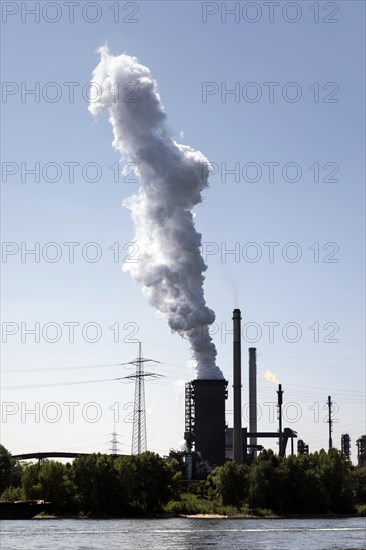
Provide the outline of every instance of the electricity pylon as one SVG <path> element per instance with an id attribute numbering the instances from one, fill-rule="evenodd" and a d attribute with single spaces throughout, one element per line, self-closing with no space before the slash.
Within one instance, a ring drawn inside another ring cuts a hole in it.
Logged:
<path id="1" fill-rule="evenodd" d="M 116 427 L 114 424 L 114 430 L 112 434 L 112 440 L 108 443 L 111 443 L 111 448 L 108 450 L 110 450 L 112 455 L 116 457 L 119 453 L 118 444 L 120 444 L 120 441 L 117 440 L 118 435 L 116 431 Z"/>
<path id="2" fill-rule="evenodd" d="M 141 348 L 141 342 L 139 342 L 138 358 L 128 363 L 129 364 L 136 365 L 136 370 L 135 374 L 125 377 L 128 379 L 135 379 L 135 394 L 133 420 L 132 445 L 131 454 L 136 455 L 143 453 L 147 450 L 146 419 L 145 404 L 145 393 L 144 382 L 145 378 L 157 378 L 161 375 L 154 373 L 144 373 L 144 362 L 150 362 L 159 363 L 159 361 L 143 358 Z"/>

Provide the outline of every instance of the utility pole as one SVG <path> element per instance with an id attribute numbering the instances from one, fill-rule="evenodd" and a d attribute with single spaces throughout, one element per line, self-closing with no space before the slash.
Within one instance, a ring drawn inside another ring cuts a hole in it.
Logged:
<path id="1" fill-rule="evenodd" d="M 327 421 L 329 425 L 329 441 L 328 450 L 329 450 L 333 447 L 332 442 L 332 426 L 333 422 L 331 417 L 332 411 L 332 405 L 331 396 L 328 396 L 328 402 L 327 400 L 328 410 L 328 421 Z"/>
<path id="2" fill-rule="evenodd" d="M 144 373 L 144 362 L 151 362 L 158 363 L 160 362 L 150 359 L 146 359 L 142 357 L 141 342 L 139 342 L 138 355 L 137 359 L 129 362 L 128 364 L 136 365 L 136 370 L 134 375 L 123 377 L 127 379 L 135 379 L 135 394 L 134 403 L 133 424 L 132 443 L 131 454 L 136 455 L 143 453 L 147 450 L 146 419 L 145 404 L 145 393 L 144 382 L 145 378 L 156 378 L 162 376 L 155 373 Z"/>

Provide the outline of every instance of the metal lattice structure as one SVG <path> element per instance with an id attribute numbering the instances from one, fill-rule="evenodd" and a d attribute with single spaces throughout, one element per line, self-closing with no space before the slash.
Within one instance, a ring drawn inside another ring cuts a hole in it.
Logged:
<path id="1" fill-rule="evenodd" d="M 341 450 L 345 455 L 349 460 L 351 456 L 351 439 L 348 433 L 341 435 Z"/>
<path id="2" fill-rule="evenodd" d="M 187 451 L 191 453 L 192 449 L 194 440 L 194 401 L 193 397 L 194 395 L 191 381 L 185 384 L 185 429 L 184 438 L 186 442 Z"/>
<path id="3" fill-rule="evenodd" d="M 133 420 L 132 443 L 131 454 L 136 455 L 143 453 L 147 450 L 146 418 L 145 403 L 145 389 L 144 382 L 145 378 L 156 378 L 161 376 L 155 373 L 144 373 L 144 362 L 153 362 L 158 363 L 158 361 L 147 359 L 142 357 L 141 342 L 139 342 L 138 357 L 134 360 L 128 363 L 136 366 L 135 374 L 124 378 L 135 379 L 135 388 L 134 407 Z"/>
<path id="4" fill-rule="evenodd" d="M 356 440 L 357 449 L 358 467 L 362 467 L 366 466 L 366 435 L 362 435 L 361 437 Z"/>
<path id="5" fill-rule="evenodd" d="M 116 427 L 114 424 L 114 430 L 111 435 L 112 435 L 112 439 L 109 443 L 111 444 L 110 450 L 112 455 L 116 457 L 119 453 L 120 452 L 118 446 L 120 443 L 120 441 L 118 441 L 118 435 L 116 431 Z"/>

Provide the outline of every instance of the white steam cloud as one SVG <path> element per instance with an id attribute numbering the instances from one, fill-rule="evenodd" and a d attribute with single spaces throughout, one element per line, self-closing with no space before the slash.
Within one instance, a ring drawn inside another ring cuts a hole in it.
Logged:
<path id="1" fill-rule="evenodd" d="M 189 340 L 196 365 L 198 378 L 223 378 L 222 372 L 216 364 L 216 349 L 207 329 L 215 320 L 215 313 L 206 306 L 203 290 L 204 272 L 207 268 L 201 255 L 201 235 L 195 230 L 192 209 L 202 201 L 202 190 L 208 186 L 208 161 L 204 155 L 188 146 L 177 143 L 169 134 L 166 115 L 157 90 L 157 84 L 148 68 L 140 64 L 136 58 L 126 55 L 112 56 L 106 46 L 99 50 L 102 59 L 93 72 L 92 82 L 100 91 L 97 101 L 90 102 L 89 110 L 94 116 L 105 109 L 109 114 L 114 136 L 113 147 L 138 166 L 142 186 L 137 194 L 128 198 L 124 204 L 131 212 L 135 229 L 135 240 L 139 248 L 138 263 L 125 263 L 124 268 L 141 284 L 151 304 L 166 317 L 171 330 Z"/>

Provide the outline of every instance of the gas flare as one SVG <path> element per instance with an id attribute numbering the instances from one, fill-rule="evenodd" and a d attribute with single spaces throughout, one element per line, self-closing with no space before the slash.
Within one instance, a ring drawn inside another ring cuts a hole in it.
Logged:
<path id="1" fill-rule="evenodd" d="M 268 370 L 264 372 L 263 378 L 266 380 L 276 384 L 279 383 L 279 380 L 276 375 L 269 370 Z"/>

